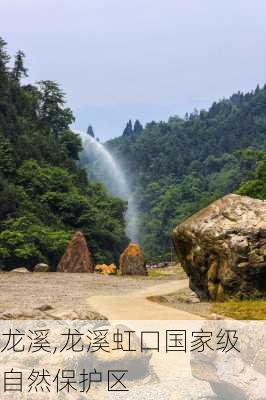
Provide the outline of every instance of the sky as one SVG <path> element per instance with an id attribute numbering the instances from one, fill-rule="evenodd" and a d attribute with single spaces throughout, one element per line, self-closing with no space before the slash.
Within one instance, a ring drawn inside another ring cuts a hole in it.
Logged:
<path id="1" fill-rule="evenodd" d="M 74 128 L 85 131 L 90 123 L 93 127 L 96 135 L 103 141 L 121 134 L 128 120 L 137 118 L 144 124 L 151 121 L 167 120 L 172 115 L 184 116 L 186 112 L 209 107 L 213 101 L 226 97 L 237 91 L 248 91 L 266 83 L 266 0 L 74 0 L 0 0 L 0 34 L 8 43 L 8 50 L 13 56 L 19 48 L 26 53 L 26 65 L 29 69 L 31 82 L 50 79 L 58 81 L 66 95 L 68 105 L 73 109 L 76 119 Z"/>

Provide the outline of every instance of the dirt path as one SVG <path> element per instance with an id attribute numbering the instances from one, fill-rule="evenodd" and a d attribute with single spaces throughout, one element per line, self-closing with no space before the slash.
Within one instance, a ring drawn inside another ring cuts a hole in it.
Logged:
<path id="1" fill-rule="evenodd" d="M 97 296 L 93 296 L 88 299 L 89 308 L 99 312 L 104 315 L 110 320 L 196 320 L 201 319 L 199 316 L 183 311 L 161 305 L 147 300 L 147 296 L 156 296 L 173 292 L 188 287 L 188 280 L 181 280 L 179 281 L 172 281 L 165 283 L 158 284 L 152 287 L 148 287 L 130 293 L 126 295 Z"/>
<path id="2" fill-rule="evenodd" d="M 164 306 L 147 300 L 147 296 L 157 296 L 171 293 L 188 286 L 188 280 L 170 279 L 165 280 L 134 277 L 106 276 L 94 274 L 30 273 L 26 274 L 12 273 L 1 273 L 0 278 L 0 313 L 16 309 L 22 313 L 43 305 L 52 305 L 54 309 L 61 310 L 86 312 L 94 310 L 104 315 L 111 320 L 184 320 L 199 319 L 199 317 L 189 312 Z"/>

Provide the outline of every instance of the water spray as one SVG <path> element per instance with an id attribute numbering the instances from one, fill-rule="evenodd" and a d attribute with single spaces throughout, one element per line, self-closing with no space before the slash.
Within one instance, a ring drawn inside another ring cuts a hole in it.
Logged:
<path id="1" fill-rule="evenodd" d="M 126 230 L 127 235 L 132 242 L 138 242 L 137 211 L 133 195 L 127 180 L 118 162 L 113 157 L 106 147 L 100 143 L 93 137 L 81 131 L 74 131 L 82 138 L 83 150 L 81 154 L 81 161 L 88 174 L 89 178 L 102 182 L 107 188 L 111 194 L 128 202 L 128 207 L 126 215 L 126 221 L 127 225 Z"/>

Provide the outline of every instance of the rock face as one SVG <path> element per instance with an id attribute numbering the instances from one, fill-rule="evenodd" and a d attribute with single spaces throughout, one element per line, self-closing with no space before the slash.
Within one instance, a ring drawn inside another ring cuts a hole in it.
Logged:
<path id="1" fill-rule="evenodd" d="M 79 273 L 91 273 L 94 271 L 94 267 L 91 253 L 88 248 L 85 237 L 82 232 L 76 232 L 69 244 L 65 253 L 61 259 L 57 269 L 58 272 Z"/>
<path id="2" fill-rule="evenodd" d="M 103 275 L 113 275 L 117 274 L 117 268 L 115 264 L 105 265 L 107 264 L 97 264 L 95 268 L 95 272 L 101 273 Z"/>
<path id="3" fill-rule="evenodd" d="M 207 350 L 201 353 L 195 351 L 191 355 L 191 370 L 192 374 L 195 378 L 209 382 L 214 393 L 218 396 L 217 399 L 252 400 L 266 400 L 266 349 L 265 345 L 266 335 L 266 330 L 265 323 L 261 321 L 249 321 L 248 324 L 238 321 L 228 322 L 230 321 L 208 321 L 202 326 L 203 332 L 223 332 L 236 330 L 236 336 L 242 339 L 237 342 L 238 354 L 235 350 L 226 352 L 214 350 Z"/>
<path id="4" fill-rule="evenodd" d="M 139 245 L 132 243 L 130 243 L 128 247 L 125 250 L 120 257 L 120 270 L 122 275 L 147 275 L 147 270 L 145 264 L 144 255 Z"/>
<path id="5" fill-rule="evenodd" d="M 40 263 L 36 265 L 35 266 L 33 270 L 35 272 L 49 272 L 49 266 L 47 264 L 43 263 Z"/>
<path id="6" fill-rule="evenodd" d="M 196 292 L 201 299 L 222 300 L 229 297 L 237 297 L 266 294 L 266 201 L 230 194 L 216 201 L 206 208 L 200 211 L 175 228 L 173 235 L 173 244 L 190 281 L 190 288 Z"/>

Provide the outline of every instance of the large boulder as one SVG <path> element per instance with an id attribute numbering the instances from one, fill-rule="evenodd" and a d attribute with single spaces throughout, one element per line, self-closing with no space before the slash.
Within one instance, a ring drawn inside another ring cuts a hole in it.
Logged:
<path id="1" fill-rule="evenodd" d="M 138 244 L 130 243 L 120 257 L 120 270 L 122 275 L 147 275 L 147 270 L 145 264 L 144 255 L 139 245 Z"/>
<path id="2" fill-rule="evenodd" d="M 217 396 L 217 400 L 221 399 L 248 400 L 266 400 L 266 348 L 265 344 L 266 336 L 266 327 L 264 321 L 248 321 L 248 323 L 241 321 L 207 321 L 202 326 L 202 332 L 220 332 L 219 339 L 219 344 L 216 349 L 212 347 L 212 350 L 205 347 L 204 352 L 193 351 L 191 354 L 191 371 L 194 378 L 209 382 L 213 391 Z M 231 336 L 235 333 L 234 337 L 239 339 L 236 343 L 237 351 L 231 348 L 231 344 L 235 343 Z M 226 332 L 229 332 L 230 339 L 226 343 Z M 228 347 L 223 351 L 224 346 Z"/>
<path id="3" fill-rule="evenodd" d="M 61 259 L 57 269 L 58 272 L 79 273 L 92 273 L 94 270 L 94 266 L 92 258 L 92 254 L 88 248 L 87 243 L 85 237 L 82 232 L 76 232 L 75 234 L 69 243 L 67 249 L 65 253 Z"/>
<path id="4" fill-rule="evenodd" d="M 190 281 L 190 287 L 203 299 L 223 300 L 228 297 L 237 297 L 262 295 L 266 295 L 266 201 L 230 194 L 216 201 L 206 208 L 200 211 L 175 228 L 173 235 L 173 242 L 178 255 Z"/>

